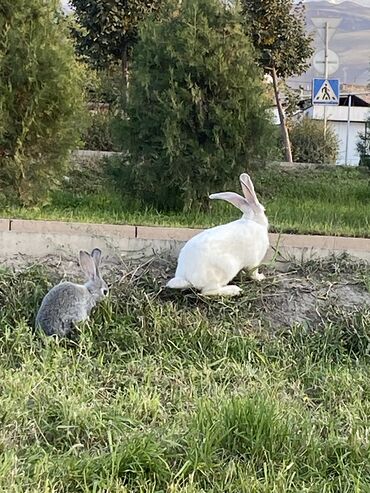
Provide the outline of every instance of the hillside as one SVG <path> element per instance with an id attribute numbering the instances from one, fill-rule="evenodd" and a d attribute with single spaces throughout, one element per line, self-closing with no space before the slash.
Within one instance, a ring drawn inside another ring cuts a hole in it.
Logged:
<path id="1" fill-rule="evenodd" d="M 316 17 L 335 18 L 341 18 L 342 20 L 329 44 L 329 48 L 338 54 L 340 61 L 340 68 L 332 77 L 337 77 L 344 83 L 348 83 L 367 84 L 370 79 L 369 66 L 370 68 L 370 0 L 357 0 L 356 2 L 344 1 L 341 3 L 335 3 L 327 1 L 315 0 L 305 2 L 306 7 L 307 27 L 309 31 L 315 32 L 315 28 L 312 22 L 312 18 Z M 298 80 L 309 82 L 316 74 L 312 67 L 304 76 L 300 76 Z M 316 32 L 315 37 L 315 48 L 320 49 L 324 48 L 322 41 Z"/>

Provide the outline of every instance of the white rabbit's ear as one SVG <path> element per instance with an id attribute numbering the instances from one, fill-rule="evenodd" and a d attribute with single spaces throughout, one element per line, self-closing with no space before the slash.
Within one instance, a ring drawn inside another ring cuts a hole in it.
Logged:
<path id="1" fill-rule="evenodd" d="M 95 279 L 97 275 L 96 266 L 95 262 L 91 255 L 88 252 L 84 251 L 80 251 L 79 256 L 80 260 L 80 264 L 83 271 L 89 279 Z"/>
<path id="2" fill-rule="evenodd" d="M 222 192 L 218 193 L 210 194 L 209 198 L 212 199 L 224 200 L 232 204 L 239 209 L 244 213 L 248 212 L 249 209 L 250 211 L 250 207 L 246 199 L 240 195 L 234 192 Z"/>
<path id="3" fill-rule="evenodd" d="M 257 206 L 258 208 L 262 207 L 257 198 L 252 181 L 250 177 L 247 173 L 244 173 L 240 175 L 240 181 L 245 198 L 248 203 L 251 207 Z"/>

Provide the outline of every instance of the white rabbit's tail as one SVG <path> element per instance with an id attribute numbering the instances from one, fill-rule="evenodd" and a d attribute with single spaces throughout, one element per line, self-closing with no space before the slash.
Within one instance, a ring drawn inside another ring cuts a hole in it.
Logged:
<path id="1" fill-rule="evenodd" d="M 187 281 L 184 279 L 177 277 L 173 277 L 166 285 L 166 287 L 173 289 L 186 289 L 191 287 L 191 284 Z"/>

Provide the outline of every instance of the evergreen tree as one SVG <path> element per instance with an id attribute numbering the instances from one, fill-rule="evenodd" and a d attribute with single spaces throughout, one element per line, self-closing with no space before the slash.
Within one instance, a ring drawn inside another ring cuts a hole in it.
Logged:
<path id="1" fill-rule="evenodd" d="M 69 151 L 77 142 L 81 121 L 83 104 L 81 67 L 75 62 L 73 45 L 68 39 L 58 0 L 3 0 L 0 9 L 0 192 L 8 197 L 25 204 L 40 202 L 46 197 L 48 192 L 65 171 Z"/>
<path id="2" fill-rule="evenodd" d="M 180 2 L 170 2 L 162 12 L 159 20 L 148 19 L 141 28 L 139 41 L 135 49 L 129 102 L 126 108 L 128 118 L 122 122 L 118 136 L 123 148 L 129 152 L 129 162 L 122 163 L 121 176 L 127 190 L 148 202 L 162 208 L 182 208 L 208 204 L 208 193 L 235 186 L 239 173 L 249 168 L 251 164 L 266 156 L 272 145 L 270 115 L 262 81 L 262 72 L 255 62 L 255 54 L 251 44 L 245 35 L 238 15 L 226 7 L 218 0 L 184 0 Z"/>

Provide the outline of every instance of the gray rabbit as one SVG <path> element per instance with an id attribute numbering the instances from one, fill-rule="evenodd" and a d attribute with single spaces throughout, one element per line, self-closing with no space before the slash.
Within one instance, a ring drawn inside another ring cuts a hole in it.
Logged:
<path id="1" fill-rule="evenodd" d="M 100 275 L 99 268 L 101 257 L 101 251 L 96 248 L 92 251 L 91 255 L 85 251 L 80 251 L 79 255 L 80 261 L 80 265 L 88 280 L 84 285 L 75 284 L 70 282 L 63 282 L 58 285 L 53 287 L 45 296 L 36 317 L 36 327 L 40 327 L 48 335 L 54 335 L 65 336 L 69 334 L 76 323 L 86 320 L 89 316 L 92 309 L 95 305 L 108 295 L 108 286 Z"/>

